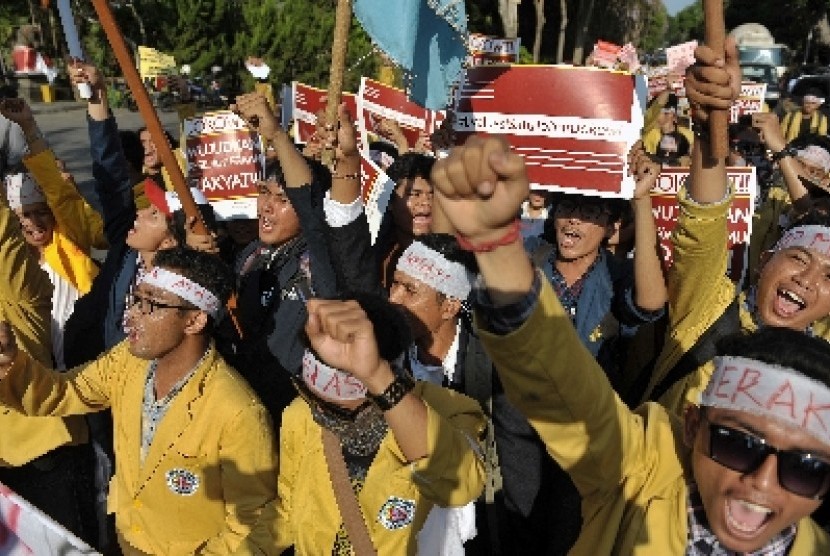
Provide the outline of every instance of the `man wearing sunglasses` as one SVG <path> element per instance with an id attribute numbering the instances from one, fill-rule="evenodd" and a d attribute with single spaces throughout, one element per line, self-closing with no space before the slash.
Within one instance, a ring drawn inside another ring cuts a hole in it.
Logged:
<path id="1" fill-rule="evenodd" d="M 528 183 L 523 159 L 498 138 L 473 137 L 436 164 L 433 174 L 437 204 L 459 236 L 476 250 L 476 259 L 487 290 L 478 292 L 476 324 L 508 395 L 542 439 L 549 454 L 569 473 L 582 497 L 583 529 L 570 554 L 709 555 L 752 554 L 802 556 L 830 553 L 830 537 L 809 518 L 827 492 L 830 476 L 830 345 L 792 330 L 770 327 L 720 343 L 714 376 L 703 395 L 700 408 L 691 408 L 684 422 L 656 403 L 647 403 L 633 412 L 615 393 L 593 356 L 584 346 L 549 283 L 536 270 L 511 232 L 515 211 L 527 193 Z"/>
<path id="2" fill-rule="evenodd" d="M 157 252 L 152 269 L 143 275 L 127 301 L 126 318 L 127 338 L 96 360 L 61 374 L 49 370 L 16 347 L 14 334 L 7 323 L 0 323 L 0 407 L 36 416 L 85 414 L 112 409 L 116 468 L 109 492 L 108 511 L 114 513 L 120 548 L 124 554 L 232 554 L 256 524 L 263 507 L 276 496 L 276 448 L 269 415 L 246 382 L 218 354 L 210 336 L 218 314 L 228 298 L 233 282 L 232 274 L 216 256 L 189 249 L 179 248 Z"/>

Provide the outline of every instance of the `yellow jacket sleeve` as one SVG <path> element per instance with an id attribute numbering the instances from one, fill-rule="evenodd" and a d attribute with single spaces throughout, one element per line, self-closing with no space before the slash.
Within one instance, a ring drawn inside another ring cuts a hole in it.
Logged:
<path id="1" fill-rule="evenodd" d="M 100 214 L 90 206 L 73 185 L 64 181 L 59 172 L 53 152 L 47 149 L 38 154 L 24 158 L 24 164 L 40 186 L 62 232 L 79 248 L 88 253 L 91 248 L 104 249 L 109 248 L 103 232 L 103 222 Z"/>

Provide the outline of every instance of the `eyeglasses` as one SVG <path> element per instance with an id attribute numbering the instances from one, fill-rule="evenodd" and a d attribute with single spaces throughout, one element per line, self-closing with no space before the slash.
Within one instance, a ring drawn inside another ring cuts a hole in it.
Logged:
<path id="1" fill-rule="evenodd" d="M 586 202 L 587 203 L 580 203 L 566 199 L 557 203 L 555 207 L 555 214 L 561 216 L 569 217 L 578 213 L 581 218 L 588 220 L 595 220 L 604 215 L 610 214 L 602 204 Z"/>
<path id="2" fill-rule="evenodd" d="M 129 295 L 127 300 L 128 308 L 131 308 L 137 306 L 140 312 L 145 315 L 152 314 L 155 310 L 160 309 L 194 310 L 195 308 L 191 306 L 180 305 L 164 303 L 134 294 Z"/>
<path id="3" fill-rule="evenodd" d="M 745 432 L 711 422 L 709 428 L 710 439 L 708 457 L 727 468 L 742 473 L 756 472 L 772 453 L 777 457 L 778 481 L 782 488 L 796 495 L 813 499 L 819 499 L 825 495 L 830 481 L 830 463 L 817 459 L 816 455 L 807 452 L 792 450 L 782 450 L 769 445 L 765 440 Z"/>

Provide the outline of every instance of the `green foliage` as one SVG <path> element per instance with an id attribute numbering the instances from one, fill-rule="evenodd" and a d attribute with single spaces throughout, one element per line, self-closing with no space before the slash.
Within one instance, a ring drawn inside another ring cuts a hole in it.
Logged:
<path id="1" fill-rule="evenodd" d="M 666 45 L 669 46 L 678 44 L 692 40 L 703 40 L 704 23 L 702 3 L 698 1 L 680 11 L 673 17 L 669 18 L 668 30 L 666 36 Z"/>

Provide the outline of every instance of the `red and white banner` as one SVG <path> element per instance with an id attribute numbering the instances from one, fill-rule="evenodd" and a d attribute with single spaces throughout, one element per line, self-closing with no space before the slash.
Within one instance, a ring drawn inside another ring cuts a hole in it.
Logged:
<path id="1" fill-rule="evenodd" d="M 318 114 L 325 113 L 327 102 L 327 91 L 297 82 L 292 82 L 293 98 L 294 140 L 299 143 L 306 143 L 315 132 L 317 127 Z M 351 117 L 359 124 L 359 110 L 356 96 L 352 93 L 345 92 L 341 93 L 341 102 L 345 103 Z"/>
<path id="2" fill-rule="evenodd" d="M 684 43 L 666 48 L 666 55 L 669 72 L 683 75 L 688 67 L 695 63 L 694 52 L 697 46 L 697 40 Z"/>
<path id="3" fill-rule="evenodd" d="M 628 71 L 633 73 L 639 70 L 640 65 L 636 49 L 630 42 L 622 46 L 606 41 L 598 40 L 595 44 L 592 52 L 590 56 L 591 61 L 590 65 L 601 68 Z"/>
<path id="4" fill-rule="evenodd" d="M 501 38 L 475 33 L 469 34 L 468 47 L 469 54 L 467 60 L 468 67 L 497 64 L 507 64 L 518 63 L 521 43 L 521 38 Z"/>
<path id="5" fill-rule="evenodd" d="M 734 102 L 730 109 L 730 123 L 737 123 L 741 116 L 762 112 L 766 93 L 767 84 L 763 83 L 743 82 L 741 86 L 739 97 Z"/>
<path id="6" fill-rule="evenodd" d="M 731 167 L 726 170 L 735 194 L 730 208 L 727 225 L 729 234 L 728 247 L 732 253 L 727 265 L 730 278 L 737 283 L 742 280 L 747 268 L 749 242 L 757 188 L 756 172 L 754 167 Z M 653 209 L 665 267 L 670 267 L 674 261 L 670 236 L 676 225 L 679 211 L 677 195 L 689 174 L 689 168 L 674 168 L 664 167 L 655 186 L 651 191 Z"/>
<path id="7" fill-rule="evenodd" d="M 410 146 L 414 146 L 422 131 L 428 131 L 427 122 L 429 110 L 409 100 L 404 91 L 365 77 L 363 77 L 358 95 L 358 105 L 361 116 L 361 123 L 358 127 L 363 136 L 363 144 L 369 145 L 368 133 L 377 133 L 375 129 L 377 124 L 383 119 L 391 119 L 398 123 Z"/>
<path id="8" fill-rule="evenodd" d="M 387 207 L 395 186 L 394 181 L 376 164 L 366 156 L 362 156 L 361 165 L 361 193 L 364 205 L 364 210 L 368 221 L 372 245 L 376 242 L 382 219 Z"/>
<path id="9" fill-rule="evenodd" d="M 188 184 L 203 191 L 219 219 L 256 218 L 257 181 L 262 178 L 264 171 L 264 156 L 260 138 L 241 117 L 230 111 L 220 111 L 186 119 L 183 125 L 186 140 L 185 149 Z"/>
<path id="10" fill-rule="evenodd" d="M 48 516 L 30 504 L 0 482 L 0 556 L 43 556 L 59 554 L 69 556 L 94 555 L 98 553 Z"/>
<path id="11" fill-rule="evenodd" d="M 634 187 L 633 180 L 628 176 L 627 155 L 631 147 L 640 137 L 646 93 L 644 78 L 625 73 L 571 66 L 530 66 L 490 67 L 470 68 L 456 93 L 454 127 L 457 143 L 462 143 L 471 133 L 485 133 L 503 136 L 519 154 L 524 156 L 532 186 L 536 187 L 598 196 L 630 198 Z"/>

